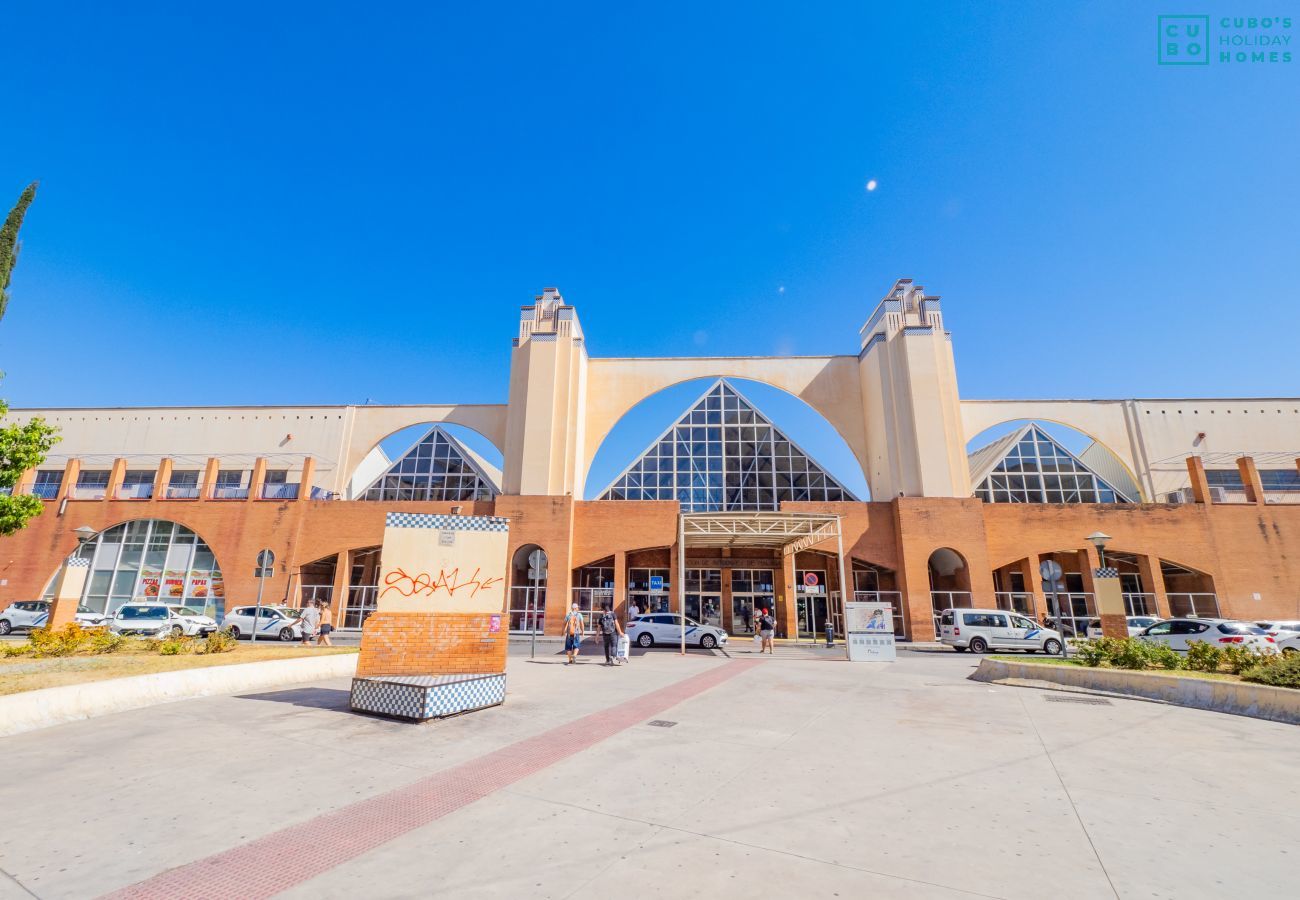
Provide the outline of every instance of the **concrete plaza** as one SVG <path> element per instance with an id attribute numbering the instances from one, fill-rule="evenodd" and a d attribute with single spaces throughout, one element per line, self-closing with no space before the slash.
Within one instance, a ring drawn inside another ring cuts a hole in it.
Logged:
<path id="1" fill-rule="evenodd" d="M 523 646 L 512 649 L 509 700 L 503 707 L 437 723 L 410 725 L 350 714 L 344 681 L 257 694 L 173 703 L 4 739 L 0 836 L 0 897 L 88 898 L 139 885 L 126 896 L 461 897 L 1129 897 L 1294 896 L 1297 890 L 1295 836 L 1300 830 L 1297 731 L 1290 726 L 1129 700 L 1087 704 L 1058 693 L 967 682 L 976 658 L 906 649 L 895 664 L 849 664 L 806 649 L 760 660 L 744 645 L 722 654 L 650 652 L 615 670 L 592 660 L 567 668 L 549 646 L 534 662 Z"/>

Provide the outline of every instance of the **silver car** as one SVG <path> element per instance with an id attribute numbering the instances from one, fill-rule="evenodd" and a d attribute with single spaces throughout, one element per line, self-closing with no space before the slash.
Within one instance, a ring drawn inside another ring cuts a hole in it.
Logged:
<path id="1" fill-rule="evenodd" d="M 1179 652 L 1187 652 L 1191 642 L 1200 641 L 1217 646 L 1239 645 L 1249 647 L 1264 655 L 1276 654 L 1278 650 L 1275 640 L 1263 629 L 1252 623 L 1232 620 L 1207 618 L 1177 618 L 1159 622 L 1143 630 L 1137 637 L 1141 640 L 1164 644 Z"/>
<path id="2" fill-rule="evenodd" d="M 682 615 L 670 613 L 650 613 L 633 618 L 626 626 L 626 633 L 631 641 L 645 649 L 656 645 L 679 646 L 682 640 Z M 702 624 L 688 618 L 685 621 L 685 644 L 706 649 L 713 649 L 726 644 L 728 637 L 727 632 L 720 627 Z"/>

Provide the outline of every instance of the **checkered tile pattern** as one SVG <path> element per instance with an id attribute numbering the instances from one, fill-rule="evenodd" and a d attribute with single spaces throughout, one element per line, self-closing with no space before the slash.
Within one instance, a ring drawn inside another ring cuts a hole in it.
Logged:
<path id="1" fill-rule="evenodd" d="M 1094 577 L 1099 578 L 1118 578 L 1119 576 L 1118 569 L 1114 567 L 1099 567 L 1094 569 Z"/>
<path id="2" fill-rule="evenodd" d="M 192 897 L 207 900 L 262 900 L 279 894 L 564 760 L 700 694 L 762 663 L 755 660 L 733 660 L 655 691 L 573 721 L 406 785 L 271 833 L 240 846 L 185 864 L 106 896 L 142 900 L 178 900 Z M 303 847 L 326 847 L 328 852 L 303 852 Z"/>
<path id="3" fill-rule="evenodd" d="M 438 718 L 504 703 L 507 677 L 502 673 L 489 675 L 470 675 L 380 676 L 353 679 L 350 706 L 355 710 L 414 720 Z"/>
<path id="4" fill-rule="evenodd" d="M 505 517 L 487 516 L 455 516 L 417 513 L 389 512 L 386 516 L 387 527 L 414 528 L 459 531 L 494 532 L 508 532 L 509 519 Z"/>
<path id="5" fill-rule="evenodd" d="M 90 559 L 88 558 L 77 556 L 71 556 L 66 561 L 66 565 L 70 568 L 90 568 Z"/>

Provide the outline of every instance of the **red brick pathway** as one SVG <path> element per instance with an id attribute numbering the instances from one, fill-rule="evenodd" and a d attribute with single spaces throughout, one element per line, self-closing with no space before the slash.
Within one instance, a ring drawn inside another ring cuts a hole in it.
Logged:
<path id="1" fill-rule="evenodd" d="M 185 898 L 248 900 L 271 897 L 527 777 L 720 684 L 760 663 L 756 660 L 734 660 L 645 695 L 579 719 L 405 786 L 264 836 L 242 846 L 172 869 L 106 896 L 142 900 Z M 303 854 L 303 846 L 329 846 L 330 854 Z"/>

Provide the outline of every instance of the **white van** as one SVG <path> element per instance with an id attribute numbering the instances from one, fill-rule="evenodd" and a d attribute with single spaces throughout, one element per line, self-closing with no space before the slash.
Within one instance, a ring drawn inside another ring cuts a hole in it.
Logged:
<path id="1" fill-rule="evenodd" d="M 969 648 L 972 652 L 981 653 L 991 649 L 1011 649 L 1035 652 L 1042 650 L 1049 654 L 1059 654 L 1061 650 L 1061 635 L 1056 631 L 1044 628 L 1023 615 L 998 609 L 950 609 L 943 610 L 940 619 L 940 642 L 962 652 Z"/>

